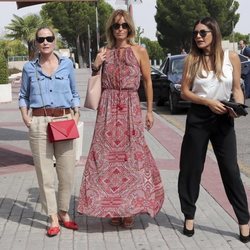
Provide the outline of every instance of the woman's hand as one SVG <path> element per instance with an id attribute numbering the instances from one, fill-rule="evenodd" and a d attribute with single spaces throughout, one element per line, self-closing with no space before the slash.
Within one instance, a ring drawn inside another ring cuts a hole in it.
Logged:
<path id="1" fill-rule="evenodd" d="M 30 116 L 24 116 L 22 117 L 23 119 L 24 124 L 25 122 L 26 127 L 28 127 L 29 128 L 31 124 L 32 120 Z"/>
<path id="2" fill-rule="evenodd" d="M 74 119 L 76 124 L 78 124 L 80 116 L 80 114 L 81 113 L 77 112 L 75 114 L 74 112 L 73 119 Z"/>
<path id="3" fill-rule="evenodd" d="M 145 125 L 147 130 L 150 130 L 152 128 L 154 121 L 153 113 L 151 112 L 147 112 L 146 116 Z"/>
<path id="4" fill-rule="evenodd" d="M 106 59 L 106 48 L 101 48 L 99 53 L 97 55 L 95 60 L 93 64 L 94 67 L 98 69 L 99 68 L 100 68 L 102 64 Z"/>
<path id="5" fill-rule="evenodd" d="M 228 111 L 224 104 L 217 100 L 210 99 L 208 102 L 207 106 L 208 106 L 213 113 L 220 114 L 224 114 L 228 112 Z"/>

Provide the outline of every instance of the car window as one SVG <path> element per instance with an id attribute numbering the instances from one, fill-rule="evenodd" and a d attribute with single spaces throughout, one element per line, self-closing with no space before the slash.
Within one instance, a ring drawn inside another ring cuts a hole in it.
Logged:
<path id="1" fill-rule="evenodd" d="M 160 64 L 159 70 L 163 72 L 164 66 L 165 68 L 166 61 L 165 59 L 161 65 Z"/>
<path id="2" fill-rule="evenodd" d="M 166 62 L 162 71 L 163 71 L 163 73 L 167 75 L 169 70 L 168 71 L 169 67 L 169 57 L 166 61 Z"/>
<path id="3" fill-rule="evenodd" d="M 172 65 L 172 69 L 171 67 L 172 73 L 181 74 L 183 72 L 184 62 L 184 58 L 178 58 L 180 59 L 173 60 Z"/>

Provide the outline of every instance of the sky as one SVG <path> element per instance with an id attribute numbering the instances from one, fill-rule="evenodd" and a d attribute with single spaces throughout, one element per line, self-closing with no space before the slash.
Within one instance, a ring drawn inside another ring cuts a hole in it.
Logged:
<path id="1" fill-rule="evenodd" d="M 156 4 L 156 0 L 143 0 L 143 4 L 137 4 L 133 5 L 133 15 L 135 24 L 138 28 L 139 25 L 145 32 L 141 35 L 153 40 L 157 40 L 155 36 L 156 30 L 156 25 L 154 17 L 156 10 L 155 6 Z M 29 14 L 39 14 L 42 5 L 41 4 L 23 8 L 17 10 L 16 3 L 14 2 L 4 2 L 0 1 L 1 6 L 0 11 L 0 34 L 4 33 L 4 27 L 10 23 L 12 18 L 13 18 L 13 14 L 23 17 Z M 240 19 L 235 28 L 235 32 L 239 32 L 243 34 L 250 34 L 249 17 L 250 4 L 250 0 L 237 0 L 240 5 L 236 13 L 240 13 Z M 119 5 L 115 4 L 116 0 L 106 0 L 106 2 L 111 4 L 115 9 L 120 8 L 126 9 L 126 5 Z"/>

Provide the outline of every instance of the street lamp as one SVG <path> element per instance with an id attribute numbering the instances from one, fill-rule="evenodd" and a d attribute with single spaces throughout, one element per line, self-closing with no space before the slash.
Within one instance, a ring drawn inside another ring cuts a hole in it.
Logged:
<path id="1" fill-rule="evenodd" d="M 235 39 L 234 26 L 234 21 L 232 21 L 232 33 L 233 47 L 233 51 L 235 51 Z"/>

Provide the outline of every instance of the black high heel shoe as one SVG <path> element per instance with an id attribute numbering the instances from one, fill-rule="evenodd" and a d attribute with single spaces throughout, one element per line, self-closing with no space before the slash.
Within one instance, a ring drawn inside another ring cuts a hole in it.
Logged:
<path id="1" fill-rule="evenodd" d="M 186 228 L 186 220 L 184 221 L 183 234 L 189 237 L 192 237 L 194 234 L 194 226 L 193 229 L 190 230 Z"/>
<path id="2" fill-rule="evenodd" d="M 240 230 L 240 237 L 239 238 L 242 243 L 248 243 L 250 239 L 250 232 L 248 236 L 243 236 Z"/>

